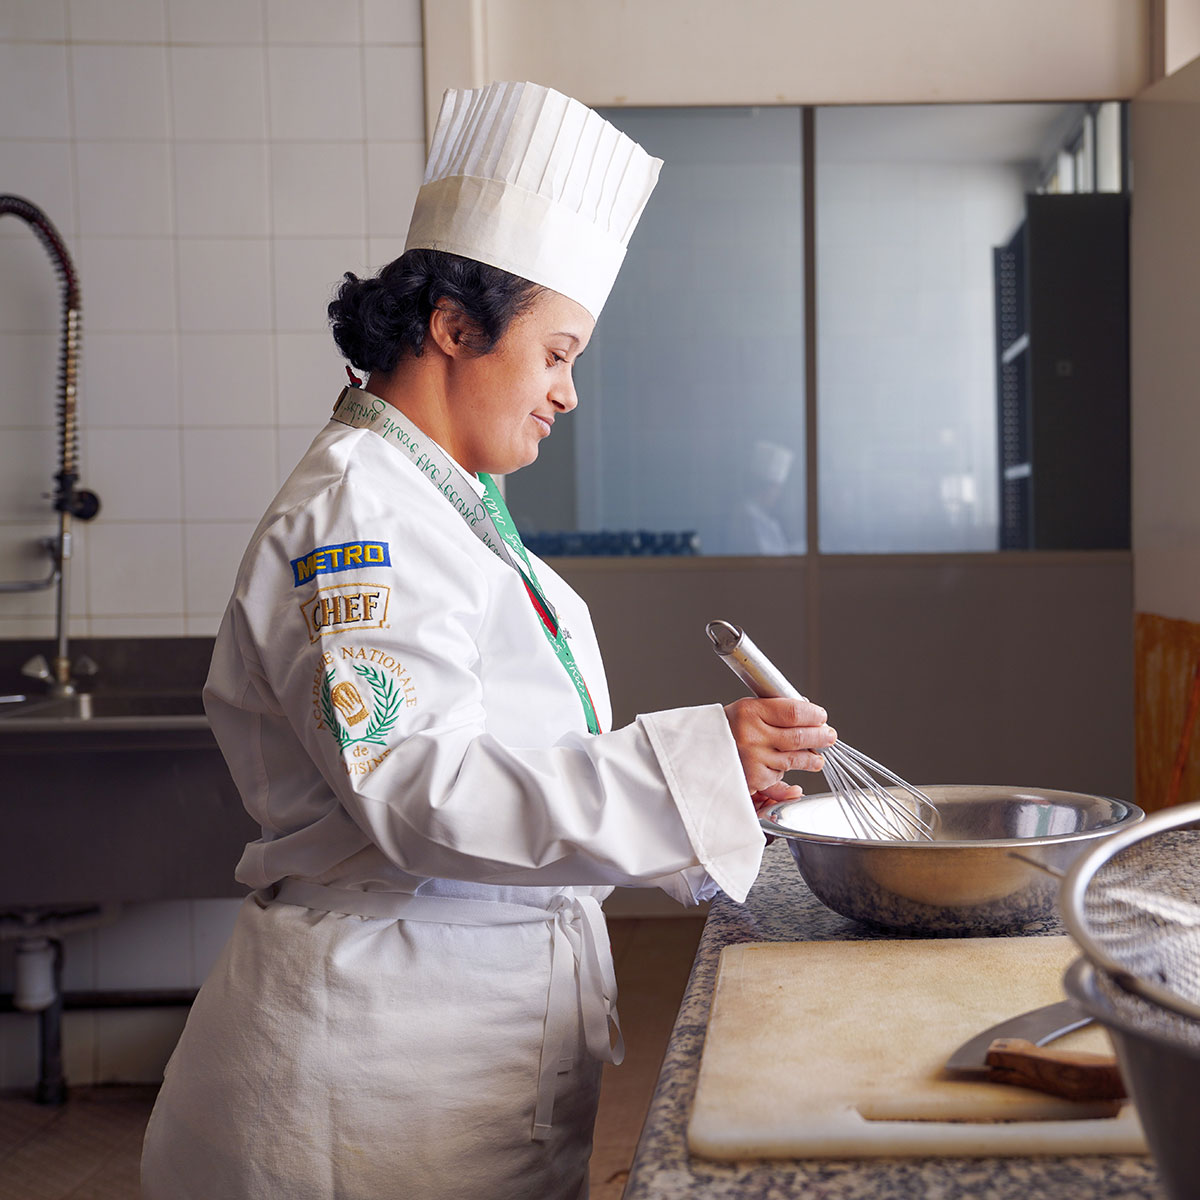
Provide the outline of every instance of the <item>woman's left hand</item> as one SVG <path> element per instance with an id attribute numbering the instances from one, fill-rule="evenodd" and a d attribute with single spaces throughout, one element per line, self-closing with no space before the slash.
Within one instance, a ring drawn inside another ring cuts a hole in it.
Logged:
<path id="1" fill-rule="evenodd" d="M 781 781 L 769 787 L 753 793 L 751 797 L 756 813 L 760 816 L 769 808 L 775 804 L 785 801 L 801 798 L 804 794 L 802 788 L 796 785 L 789 785 Z M 767 833 L 765 836 L 767 845 L 772 844 L 776 839 Z"/>
<path id="2" fill-rule="evenodd" d="M 751 797 L 756 811 L 761 815 L 768 807 L 781 802 L 800 798 L 804 795 L 802 787 L 790 785 L 781 781 L 762 790 L 753 793 Z"/>

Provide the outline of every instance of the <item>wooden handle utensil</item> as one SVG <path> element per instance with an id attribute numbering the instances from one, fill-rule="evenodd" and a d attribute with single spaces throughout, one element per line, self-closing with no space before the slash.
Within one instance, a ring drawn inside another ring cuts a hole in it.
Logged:
<path id="1" fill-rule="evenodd" d="M 1119 1100 L 1127 1096 L 1115 1057 L 1085 1052 L 1052 1049 L 1023 1039 L 1003 1038 L 992 1041 L 985 1056 L 989 1080 L 1029 1088 L 1070 1099 L 1087 1100 Z"/>

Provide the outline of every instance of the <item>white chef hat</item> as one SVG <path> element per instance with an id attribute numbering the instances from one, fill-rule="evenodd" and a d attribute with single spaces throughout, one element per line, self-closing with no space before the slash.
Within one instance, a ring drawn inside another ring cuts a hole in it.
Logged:
<path id="1" fill-rule="evenodd" d="M 752 451 L 752 468 L 755 478 L 773 484 L 781 484 L 786 480 L 795 456 L 792 450 L 775 442 L 764 440 L 755 441 Z"/>
<path id="2" fill-rule="evenodd" d="M 552 89 L 530 83 L 508 82 L 472 90 L 447 89 L 439 113 L 423 183 L 417 197 L 405 249 L 428 248 L 472 258 L 530 280 L 573 299 L 597 318 L 616 278 L 628 241 L 658 178 L 661 162 L 586 106 Z"/>

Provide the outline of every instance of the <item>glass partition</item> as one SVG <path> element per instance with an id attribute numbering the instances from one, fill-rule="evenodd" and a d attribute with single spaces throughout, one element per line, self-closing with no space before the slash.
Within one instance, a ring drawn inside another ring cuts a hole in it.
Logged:
<path id="1" fill-rule="evenodd" d="M 993 248 L 1008 240 L 1023 218 L 1025 194 L 1036 186 L 1041 156 L 1055 148 L 1067 115 L 1063 105 L 832 107 L 815 113 L 820 541 L 823 552 L 881 553 L 997 550 L 999 514 Z"/>
<path id="2" fill-rule="evenodd" d="M 800 108 L 613 109 L 606 116 L 666 162 L 594 337 L 574 372 L 581 404 L 542 445 L 539 461 L 507 480 L 510 507 L 531 548 L 543 554 L 795 555 L 806 548 L 805 429 L 815 421 L 817 525 L 821 553 L 896 554 L 1123 548 L 1129 545 L 1127 186 L 1123 107 L 1113 103 L 851 106 L 814 110 L 812 212 L 805 213 L 803 112 Z M 805 222 L 814 251 L 816 346 L 805 347 Z M 805 396 L 806 370 L 816 373 L 816 396 Z"/>
<path id="3" fill-rule="evenodd" d="M 609 110 L 604 115 L 664 162 L 660 182 L 632 239 L 622 270 L 588 347 L 574 371 L 580 406 L 542 444 L 538 462 L 507 479 L 507 499 L 523 535 L 537 552 L 597 554 L 786 554 L 804 551 L 804 303 L 801 111 L 793 108 Z"/>

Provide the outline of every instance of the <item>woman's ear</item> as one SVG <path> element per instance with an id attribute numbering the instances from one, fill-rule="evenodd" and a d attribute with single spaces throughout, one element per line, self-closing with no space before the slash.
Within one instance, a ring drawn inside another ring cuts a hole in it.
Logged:
<path id="1" fill-rule="evenodd" d="M 434 309 L 430 317 L 430 337 L 443 353 L 450 357 L 460 357 L 467 348 L 463 337 L 469 333 L 471 328 L 460 309 L 446 301 L 440 301 Z"/>

